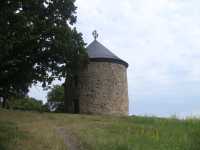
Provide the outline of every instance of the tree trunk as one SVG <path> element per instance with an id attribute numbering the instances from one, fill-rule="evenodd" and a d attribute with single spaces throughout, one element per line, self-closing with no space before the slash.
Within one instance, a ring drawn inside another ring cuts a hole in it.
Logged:
<path id="1" fill-rule="evenodd" d="M 11 108 L 9 107 L 8 98 L 4 97 L 3 98 L 2 108 L 7 109 Z"/>
<path id="2" fill-rule="evenodd" d="M 6 99 L 4 98 L 3 97 L 2 108 L 5 108 L 6 106 Z"/>
<path id="3" fill-rule="evenodd" d="M 64 112 L 67 113 L 79 113 L 79 100 L 78 83 L 78 76 L 73 77 L 75 78 L 69 78 L 71 79 L 67 78 L 65 79 L 64 88 Z"/>
<path id="4" fill-rule="evenodd" d="M 64 112 L 67 113 L 73 113 L 73 90 L 72 92 L 73 88 L 72 83 L 73 82 L 72 79 L 67 79 L 65 80 L 64 89 Z"/>
<path id="5" fill-rule="evenodd" d="M 76 114 L 80 113 L 79 98 L 79 91 L 78 82 L 79 78 L 77 74 L 74 78 L 74 88 L 73 92 L 74 96 L 73 95 L 74 100 L 73 98 L 74 108 L 74 113 Z"/>
<path id="6" fill-rule="evenodd" d="M 79 100 L 80 99 L 75 99 L 73 100 L 74 104 L 74 112 L 75 114 L 79 114 L 80 113 Z"/>

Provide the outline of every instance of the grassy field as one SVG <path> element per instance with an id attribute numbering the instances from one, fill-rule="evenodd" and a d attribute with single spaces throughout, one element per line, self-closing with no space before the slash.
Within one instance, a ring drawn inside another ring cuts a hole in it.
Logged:
<path id="1" fill-rule="evenodd" d="M 165 119 L 150 117 L 152 118 L 140 117 L 123 117 L 101 116 L 73 115 L 61 114 L 43 113 L 29 112 L 9 111 L 0 109 L 0 150 L 74 150 L 200 150 L 200 120 L 191 119 L 183 121 L 172 119 Z"/>

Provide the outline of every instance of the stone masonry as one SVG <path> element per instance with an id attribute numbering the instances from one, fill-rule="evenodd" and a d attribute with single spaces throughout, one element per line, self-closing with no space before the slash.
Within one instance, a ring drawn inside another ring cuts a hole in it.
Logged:
<path id="1" fill-rule="evenodd" d="M 91 114 L 95 114 L 124 115 L 128 115 L 128 95 L 127 74 L 127 68 L 123 65 L 118 63 L 106 62 L 90 62 L 90 63 L 87 68 L 81 73 L 79 85 L 80 94 L 79 101 L 80 113 Z"/>

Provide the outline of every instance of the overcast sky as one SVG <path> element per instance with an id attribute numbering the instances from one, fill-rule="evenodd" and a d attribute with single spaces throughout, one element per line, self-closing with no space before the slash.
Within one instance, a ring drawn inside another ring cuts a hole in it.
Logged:
<path id="1" fill-rule="evenodd" d="M 174 115 L 181 116 L 200 115 L 200 0 L 119 0 L 77 0 L 76 5 L 78 7 L 77 12 L 78 20 L 76 26 L 83 35 L 85 42 L 89 44 L 93 39 L 91 32 L 96 29 L 99 34 L 98 42 L 99 41 L 117 55 L 129 63 L 128 74 L 130 109 L 130 114 L 141 115 L 171 116 Z M 45 93 L 38 87 L 33 87 L 30 92 L 30 96 L 45 100 Z"/>

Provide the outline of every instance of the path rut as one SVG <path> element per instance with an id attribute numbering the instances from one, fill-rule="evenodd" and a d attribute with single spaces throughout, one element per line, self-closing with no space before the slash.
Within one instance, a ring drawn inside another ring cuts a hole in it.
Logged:
<path id="1" fill-rule="evenodd" d="M 80 150 L 81 143 L 80 145 L 80 143 L 74 135 L 70 130 L 71 129 L 62 128 L 58 128 L 56 129 L 58 134 L 62 137 L 63 137 L 64 141 L 64 144 L 67 146 L 68 150 Z"/>

